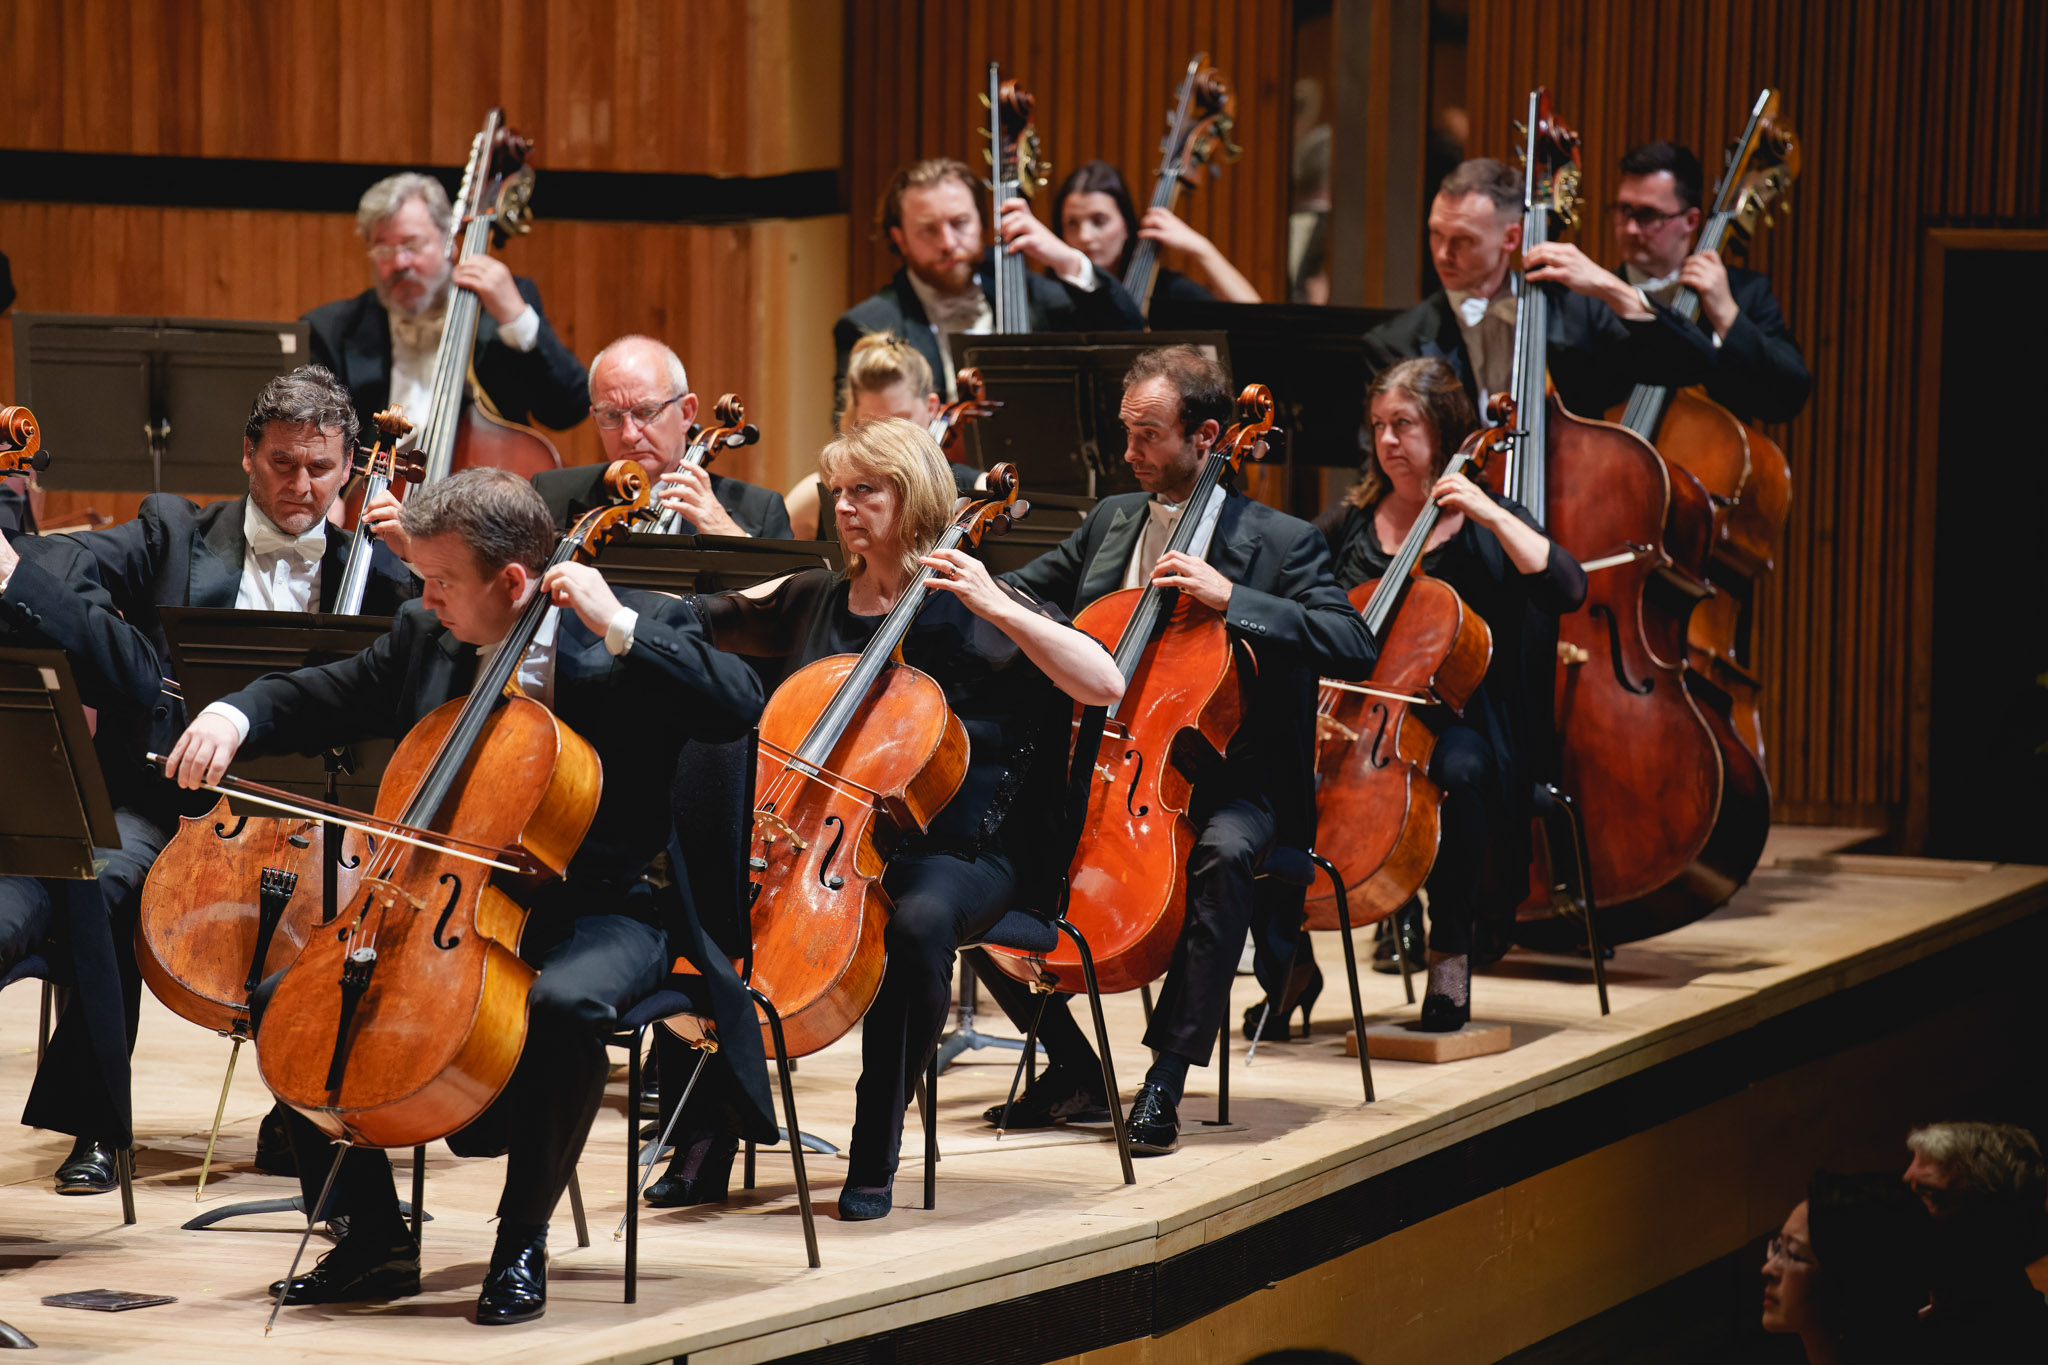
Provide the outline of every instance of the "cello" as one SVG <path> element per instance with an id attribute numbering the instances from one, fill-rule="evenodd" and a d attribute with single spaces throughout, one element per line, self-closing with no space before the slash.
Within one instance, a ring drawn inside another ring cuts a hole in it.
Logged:
<path id="1" fill-rule="evenodd" d="M 1123 700 L 1109 709 L 1083 827 L 1085 833 L 1070 868 L 1067 916 L 1091 944 L 1097 981 L 1103 993 L 1136 989 L 1165 974 L 1185 917 L 1186 864 L 1198 833 L 1188 815 L 1194 784 L 1190 770 L 1222 757 L 1242 717 L 1239 661 L 1222 614 L 1169 588 L 1151 585 L 1108 593 L 1079 612 L 1073 625 L 1109 648 L 1126 684 Z M 1222 479 L 1249 459 L 1261 458 L 1274 425 L 1272 396 L 1264 385 L 1242 389 L 1232 425 L 1213 446 L 1164 551 L 1205 557 L 1223 499 Z M 1080 980 L 1079 955 L 1065 942 L 1043 956 L 1027 956 L 992 947 L 984 950 L 1003 971 L 1028 985 L 1042 978 L 1036 964 L 1048 964 L 1066 980 Z"/>
<path id="2" fill-rule="evenodd" d="M 1231 92 L 1219 73 L 1207 64 L 1207 53 L 1199 53 L 1189 62 L 1168 118 L 1169 131 L 1162 143 L 1162 162 L 1154 182 L 1149 206 L 1173 210 L 1183 191 L 1197 187 L 1205 166 L 1212 177 L 1220 177 L 1219 150 L 1223 162 L 1236 161 L 1242 150 L 1229 138 L 1235 122 L 1230 110 Z M 1136 243 L 1122 282 L 1141 314 L 1147 314 L 1159 273 L 1158 244 L 1142 237 Z"/>
<path id="3" fill-rule="evenodd" d="M 563 873 L 595 814 L 602 783 L 601 764 L 589 744 L 518 687 L 515 674 L 530 644 L 556 607 L 537 590 L 469 693 L 430 712 L 399 742 L 380 785 L 372 826 L 384 832 L 333 932 L 315 933 L 278 982 L 260 1030 L 259 1066 L 271 1091 L 337 1140 L 379 1147 L 409 1147 L 445 1136 L 474 1121 L 508 1081 L 525 1042 L 527 993 L 536 974 L 518 955 L 526 890 Z M 647 501 L 648 487 L 638 464 L 621 460 L 607 475 L 618 504 L 588 512 L 559 544 L 549 564 L 592 559 Z"/>
<path id="4" fill-rule="evenodd" d="M 930 566 L 920 565 L 862 653 L 821 658 L 796 671 L 774 691 L 760 719 L 750 863 L 755 888 L 753 985 L 778 1003 L 787 1058 L 801 1057 L 830 1045 L 860 1021 L 879 989 L 884 963 L 883 933 L 891 903 L 881 884 L 892 837 L 927 826 L 965 781 L 969 737 L 933 677 L 893 657 L 929 594 Z M 1028 513 L 1011 466 L 1000 463 L 989 475 L 986 497 L 961 510 L 933 550 L 978 545 Z M 777 1041 L 763 1023 L 763 1044 L 774 1055 Z"/>
<path id="5" fill-rule="evenodd" d="M 399 452 L 398 446 L 414 429 L 401 407 L 379 411 L 373 419 L 381 437 L 372 446 L 358 452 L 353 470 L 361 480 L 361 504 L 366 505 L 397 482 L 420 483 L 425 477 L 424 465 L 410 453 Z M 376 537 L 372 531 L 357 520 L 343 579 L 333 604 L 333 615 L 361 615 Z"/>
<path id="6" fill-rule="evenodd" d="M 957 401 L 943 406 L 926 428 L 950 459 L 960 442 L 962 429 L 976 421 L 991 416 L 1004 405 L 1002 401 L 987 399 L 985 381 L 978 367 L 964 367 L 956 373 Z"/>
<path id="7" fill-rule="evenodd" d="M 532 427 L 507 421 L 497 413 L 470 372 L 483 301 L 467 289 L 451 288 L 432 374 L 431 401 L 415 446 L 424 466 L 424 482 L 435 482 L 457 469 L 481 464 L 508 468 L 524 477 L 562 466 L 561 456 L 549 439 Z M 531 230 L 528 206 L 536 174 L 528 163 L 533 143 L 506 127 L 502 109 L 492 108 L 474 141 L 455 205 L 457 232 L 450 237 L 450 268 Z"/>
<path id="8" fill-rule="evenodd" d="M 1768 800 L 1757 787 L 1755 765 L 1731 769 L 1729 748 L 1747 757 L 1725 716 L 1696 702 L 1686 682 L 1685 631 L 1694 605 L 1714 590 L 1702 578 L 1713 526 L 1711 502 L 1697 478 L 1664 462 L 1647 442 L 1621 426 L 1575 416 L 1561 405 L 1547 376 L 1547 292 L 1525 288 L 1518 308 L 1512 391 L 1522 430 L 1503 469 L 1504 487 L 1587 572 L 1587 603 L 1558 622 L 1554 700 L 1560 786 L 1576 801 L 1585 823 L 1591 885 L 1602 943 L 1628 942 L 1686 924 L 1724 903 L 1756 864 L 1768 824 Z M 1552 223 L 1569 227 L 1578 192 L 1578 136 L 1554 117 L 1547 89 L 1531 92 L 1522 153 L 1525 178 L 1524 250 L 1550 240 Z M 1550 878 L 1536 883 L 1517 915 L 1516 939 L 1531 947 L 1569 947 L 1584 941 L 1568 899 Z"/>
<path id="9" fill-rule="evenodd" d="M 1695 674 L 1723 694 L 1735 728 L 1760 765 L 1764 757 L 1759 702 L 1762 686 L 1752 655 L 1751 638 L 1757 580 L 1773 571 L 1790 501 L 1790 466 L 1781 447 L 1757 426 L 1745 423 L 1697 387 L 1678 390 L 1645 385 L 1637 387 L 1625 406 L 1607 415 L 1656 444 L 1665 460 L 1693 472 L 1716 502 L 1717 516 L 1707 574 L 1719 591 L 1695 610 L 1688 628 L 1688 657 Z M 1779 92 L 1768 87 L 1758 96 L 1744 130 L 1731 149 L 1695 250 L 1727 251 L 1748 245 L 1760 223 L 1772 223 L 1800 169 L 1800 151 L 1795 132 L 1781 120 Z M 1682 317 L 1695 322 L 1702 311 L 1699 298 L 1682 285 L 1670 306 Z"/>
<path id="10" fill-rule="evenodd" d="M 1005 248 L 1000 239 L 1003 204 L 1015 198 L 1029 199 L 1045 182 L 1050 165 L 1041 158 L 1039 138 L 1031 119 L 1035 98 L 1014 80 L 1002 80 L 1000 64 L 992 61 L 988 68 L 988 90 L 980 97 L 988 110 L 989 126 L 983 131 L 990 143 L 987 153 L 991 167 L 991 230 L 995 237 L 994 332 L 1002 335 L 1032 331 L 1025 257 Z"/>
<path id="11" fill-rule="evenodd" d="M 744 405 L 737 394 L 727 393 L 720 397 L 714 407 L 715 425 L 707 429 L 695 429 L 679 466 L 709 467 L 719 451 L 755 443 L 761 434 L 754 424 L 746 422 Z M 639 533 L 680 534 L 684 516 L 678 511 L 659 502 L 660 490 L 658 480 L 653 501 L 639 513 L 633 529 Z"/>
<path id="12" fill-rule="evenodd" d="M 27 479 L 46 469 L 51 461 L 49 453 L 42 450 L 39 424 L 28 407 L 12 405 L 0 407 L 0 477 L 19 475 Z"/>
<path id="13" fill-rule="evenodd" d="M 1368 686 L 1323 679 L 1319 691 L 1319 714 L 1336 737 L 1318 743 L 1318 853 L 1331 863 L 1344 884 L 1351 924 L 1371 923 L 1403 907 L 1421 887 L 1434 867 L 1439 843 L 1442 792 L 1427 774 L 1436 736 L 1413 712 L 1417 706 L 1442 705 L 1459 715 L 1486 675 L 1493 648 L 1491 628 L 1446 584 L 1423 573 L 1422 560 L 1442 510 L 1430 499 L 1418 515 L 1383 577 L 1356 585 L 1348 594 L 1381 646 Z M 1492 406 L 1496 425 L 1476 433 L 1448 462 L 1444 473 L 1481 474 L 1490 455 L 1508 442 L 1513 419 L 1512 401 L 1497 395 Z M 1336 896 L 1318 889 L 1307 898 L 1308 928 L 1339 930 Z"/>

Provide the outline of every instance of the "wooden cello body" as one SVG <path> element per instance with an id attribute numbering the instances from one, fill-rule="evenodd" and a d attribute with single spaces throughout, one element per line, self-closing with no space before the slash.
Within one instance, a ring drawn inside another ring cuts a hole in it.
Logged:
<path id="1" fill-rule="evenodd" d="M 536 593 L 467 696 L 451 700 L 423 717 L 397 745 L 379 788 L 375 817 L 394 833 L 366 864 L 338 925 L 314 933 L 274 990 L 259 1034 L 261 1075 L 274 1094 L 331 1136 L 376 1147 L 412 1146 L 444 1136 L 475 1120 L 503 1088 L 519 1058 L 526 1031 L 526 997 L 536 972 L 519 957 L 525 897 L 536 884 L 563 874 L 593 819 L 602 789 L 602 763 L 586 741 L 516 686 L 516 669 L 552 606 Z M 552 562 L 590 555 L 647 501 L 647 485 L 637 465 L 625 460 L 611 466 L 612 491 L 629 502 L 589 513 L 559 545 Z"/>
<path id="2" fill-rule="evenodd" d="M 1333 866 L 1346 891 L 1346 912 L 1352 925 L 1373 922 L 1401 908 L 1420 889 L 1434 867 L 1440 840 L 1441 789 L 1427 776 L 1436 737 L 1414 708 L 1442 704 L 1459 716 L 1486 676 L 1493 649 L 1491 628 L 1449 585 L 1422 574 L 1421 563 L 1440 512 L 1428 503 L 1407 534 L 1385 577 L 1357 584 L 1348 595 L 1380 643 L 1369 687 L 1324 680 L 1318 702 L 1324 723 L 1317 756 L 1317 852 Z M 1511 405 L 1502 397 L 1497 426 L 1479 434 L 1447 464 L 1447 472 L 1479 472 L 1512 423 Z M 1317 882 L 1305 902 L 1310 929 L 1341 929 L 1335 895 Z"/>
<path id="3" fill-rule="evenodd" d="M 1067 918 L 1081 929 L 1090 946 L 1101 991 L 1136 990 L 1165 973 L 1185 920 L 1186 864 L 1198 834 L 1188 814 L 1195 770 L 1222 757 L 1243 715 L 1238 653 L 1221 614 L 1172 590 L 1151 586 L 1110 592 L 1076 614 L 1073 625 L 1109 647 L 1125 680 L 1124 696 L 1105 721 L 1081 839 L 1069 869 Z M 1207 549 L 1206 509 L 1224 473 L 1261 453 L 1273 423 L 1271 394 L 1261 385 L 1249 385 L 1238 398 L 1237 420 L 1215 445 L 1166 548 L 1201 556 Z M 1081 981 L 1079 956 L 1065 940 L 1041 957 L 988 949 L 989 960 L 1020 981 L 1037 982 L 1046 971 L 1068 982 Z"/>
<path id="4" fill-rule="evenodd" d="M 772 695 L 761 720 L 750 859 L 755 887 L 753 984 L 776 1002 L 789 1057 L 808 1055 L 839 1039 L 858 1022 L 876 996 L 884 967 L 883 931 L 892 905 L 881 882 L 894 836 L 926 828 L 966 779 L 969 737 L 935 679 L 894 657 L 928 594 L 929 568 L 918 569 L 862 653 L 821 658 L 794 672 Z M 1002 463 L 989 473 L 987 497 L 960 512 L 936 548 L 978 543 L 986 534 L 1001 534 L 1030 507 L 1018 499 L 1014 469 Z M 764 1023 L 763 1044 L 774 1056 L 777 1040 Z"/>

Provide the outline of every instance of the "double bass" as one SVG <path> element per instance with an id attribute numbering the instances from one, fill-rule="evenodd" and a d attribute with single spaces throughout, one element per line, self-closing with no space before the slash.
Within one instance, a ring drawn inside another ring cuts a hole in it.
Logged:
<path id="1" fill-rule="evenodd" d="M 928 595 L 931 568 L 921 564 L 861 654 L 821 658 L 796 671 L 774 691 L 760 720 L 750 865 L 755 887 L 753 985 L 776 1001 L 788 1057 L 801 1057 L 830 1045 L 860 1021 L 879 989 L 884 963 L 883 934 L 891 905 L 881 882 L 894 836 L 927 827 L 965 781 L 969 737 L 934 678 L 894 657 Z M 958 514 L 934 549 L 976 545 L 1028 513 L 1011 466 L 999 463 L 989 474 L 986 496 Z M 773 1054 L 777 1041 L 763 1024 L 763 1043 Z"/>
<path id="2" fill-rule="evenodd" d="M 1421 563 L 1442 510 L 1430 499 L 1418 515 L 1383 577 L 1358 584 L 1348 593 L 1379 643 L 1378 658 L 1366 686 L 1325 679 L 1319 688 L 1319 729 L 1331 735 L 1318 743 L 1317 850 L 1335 869 L 1345 888 L 1351 924 L 1370 923 L 1401 908 L 1421 887 L 1434 867 L 1439 844 L 1442 791 L 1427 775 L 1436 737 L 1415 709 L 1440 704 L 1459 716 L 1485 677 L 1493 649 L 1491 628 L 1448 584 L 1425 575 Z M 1493 401 L 1494 426 L 1476 433 L 1448 462 L 1444 474 L 1481 475 L 1491 454 L 1507 443 L 1513 422 L 1512 402 L 1501 395 Z M 1309 928 L 1340 929 L 1335 895 L 1318 885 L 1306 901 Z"/>
<path id="3" fill-rule="evenodd" d="M 1221 162 L 1236 161 L 1242 150 L 1230 139 L 1235 120 L 1230 112 L 1231 92 L 1220 74 L 1207 63 L 1207 53 L 1198 53 L 1188 64 L 1168 118 L 1168 132 L 1161 146 L 1162 158 L 1148 206 L 1173 210 L 1182 193 L 1197 186 L 1205 166 L 1212 177 L 1221 177 Z M 1140 237 L 1134 248 L 1122 282 L 1141 313 L 1147 315 L 1159 272 L 1158 244 Z"/>
<path id="4" fill-rule="evenodd" d="M 468 289 L 451 288 L 432 375 L 429 409 L 415 446 L 428 483 L 437 481 L 457 469 L 480 465 L 508 468 L 524 477 L 562 466 L 560 455 L 550 440 L 534 428 L 508 421 L 497 413 L 470 372 L 483 301 Z M 450 268 L 532 230 L 528 207 L 536 174 L 528 162 L 534 143 L 507 128 L 502 109 L 492 108 L 474 141 L 455 204 L 456 230 L 450 241 Z"/>
<path id="5" fill-rule="evenodd" d="M 1099 987 L 1105 993 L 1135 989 L 1165 974 L 1185 918 L 1186 864 L 1198 833 L 1188 815 L 1194 785 L 1192 771 L 1223 756 L 1244 712 L 1237 652 L 1222 614 L 1169 588 L 1151 585 L 1108 593 L 1079 612 L 1073 625 L 1109 648 L 1126 685 L 1122 700 L 1107 712 L 1080 845 L 1070 866 L 1067 917 L 1090 942 Z M 1222 479 L 1249 459 L 1262 458 L 1274 426 L 1272 395 L 1255 383 L 1241 391 L 1232 425 L 1212 447 L 1164 551 L 1205 557 L 1224 495 Z M 989 948 L 988 955 L 1003 971 L 1028 984 L 1041 980 L 1041 963 L 1066 980 L 1080 980 L 1079 955 L 1064 940 L 1054 951 L 1035 957 Z"/>
<path id="6" fill-rule="evenodd" d="M 536 972 L 517 955 L 529 889 L 563 874 L 595 814 L 602 785 L 601 763 L 589 744 L 518 687 L 516 671 L 543 623 L 559 609 L 537 590 L 467 696 L 449 701 L 420 720 L 393 751 L 368 822 L 382 834 L 336 924 L 313 935 L 277 984 L 260 1032 L 259 1065 L 268 1088 L 333 1138 L 376 1147 L 407 1147 L 445 1136 L 474 1120 L 507 1083 L 525 1042 L 527 994 Z M 561 540 L 549 564 L 592 559 L 647 501 L 648 487 L 638 464 L 621 460 L 607 474 L 616 505 L 592 510 Z"/>
<path id="7" fill-rule="evenodd" d="M 1003 80 L 999 62 L 988 65 L 988 90 L 981 97 L 987 107 L 989 123 L 983 134 L 989 139 L 991 206 L 990 230 L 995 239 L 994 331 L 1002 335 L 1032 331 L 1025 257 L 1005 248 L 1000 239 L 1003 205 L 1013 199 L 1028 199 L 1045 184 L 1050 165 L 1041 156 L 1038 135 L 1032 121 L 1034 97 L 1014 80 Z"/>
<path id="8" fill-rule="evenodd" d="M 1541 286 L 1524 289 L 1518 308 L 1511 392 L 1522 431 L 1503 469 L 1503 491 L 1530 511 L 1552 540 L 1581 562 L 1589 581 L 1585 606 L 1558 621 L 1554 694 L 1560 786 L 1577 802 L 1585 827 L 1602 943 L 1625 942 L 1676 928 L 1724 903 L 1754 867 L 1768 826 L 1768 797 L 1725 715 L 1698 703 L 1688 686 L 1685 641 L 1689 615 L 1713 590 L 1703 577 L 1713 529 L 1713 505 L 1696 477 L 1665 462 L 1643 438 L 1623 427 L 1570 414 L 1547 381 L 1548 295 Z M 1525 177 L 1524 251 L 1551 239 L 1552 226 L 1569 227 L 1577 198 L 1579 138 L 1552 113 L 1548 90 L 1531 92 L 1522 155 Z M 1571 947 L 1585 940 L 1558 878 L 1543 877 L 1518 912 L 1516 938 L 1531 947 Z"/>
<path id="9" fill-rule="evenodd" d="M 1688 658 L 1696 676 L 1718 690 L 1739 734 L 1760 765 L 1764 757 L 1759 702 L 1762 686 L 1751 647 L 1757 581 L 1774 570 L 1790 501 L 1790 468 L 1782 448 L 1756 425 L 1743 422 L 1697 387 L 1678 390 L 1642 384 L 1624 406 L 1607 415 L 1653 443 L 1666 460 L 1695 474 L 1715 501 L 1717 516 L 1707 574 L 1718 590 L 1695 610 L 1688 628 Z M 1760 223 L 1772 223 L 1801 167 L 1797 137 L 1781 117 L 1779 92 L 1767 87 L 1757 98 L 1744 129 L 1731 149 L 1695 250 L 1727 254 L 1751 241 Z M 1698 320 L 1702 303 L 1690 289 L 1681 286 L 1670 307 L 1689 321 Z"/>

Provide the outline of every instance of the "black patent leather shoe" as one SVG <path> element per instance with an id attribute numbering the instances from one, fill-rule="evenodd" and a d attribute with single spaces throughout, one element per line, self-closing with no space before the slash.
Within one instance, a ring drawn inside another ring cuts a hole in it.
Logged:
<path id="1" fill-rule="evenodd" d="M 1372 968 L 1378 974 L 1401 975 L 1400 955 L 1405 955 L 1411 971 L 1420 970 L 1425 960 L 1422 910 L 1419 902 L 1412 900 L 1382 921 L 1376 929 Z"/>
<path id="2" fill-rule="evenodd" d="M 1009 1105 L 997 1104 L 983 1111 L 987 1124 L 1010 1130 L 1038 1129 L 1068 1122 L 1093 1123 L 1106 1122 L 1110 1116 L 1107 1100 L 1084 1080 L 1055 1067 L 1043 1072 Z"/>
<path id="3" fill-rule="evenodd" d="M 544 1315 L 546 1304 L 546 1247 L 544 1235 L 503 1257 L 494 1254 L 492 1270 L 483 1282 L 477 1305 L 477 1322 L 481 1325 L 508 1325 L 534 1320 Z"/>
<path id="4" fill-rule="evenodd" d="M 1148 1083 L 1140 1087 L 1127 1118 L 1127 1133 L 1132 1154 L 1150 1156 L 1169 1154 L 1178 1149 L 1179 1131 L 1176 1106 L 1157 1085 Z"/>
<path id="5" fill-rule="evenodd" d="M 420 1291 L 420 1263 L 418 1245 L 403 1233 L 395 1239 L 345 1238 L 321 1258 L 312 1269 L 293 1278 L 283 1300 L 286 1304 L 303 1305 L 386 1300 L 414 1295 Z M 282 1280 L 271 1284 L 269 1294 L 274 1298 L 285 1285 Z"/>
<path id="6" fill-rule="evenodd" d="M 117 1150 L 112 1144 L 87 1137 L 79 1137 L 65 1160 L 58 1168 L 55 1175 L 55 1189 L 57 1193 L 67 1195 L 88 1195 L 109 1193 L 118 1188 Z"/>

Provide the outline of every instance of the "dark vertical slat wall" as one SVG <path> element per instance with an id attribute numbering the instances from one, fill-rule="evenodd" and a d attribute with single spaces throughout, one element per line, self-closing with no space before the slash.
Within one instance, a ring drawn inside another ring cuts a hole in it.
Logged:
<path id="1" fill-rule="evenodd" d="M 1938 354 L 1939 338 L 1921 334 L 1922 235 L 1928 226 L 2041 226 L 2048 218 L 2048 96 L 2036 73 L 2048 66 L 2048 8 L 2022 0 L 1882 5 L 1830 0 L 1783 6 L 1758 0 L 1471 0 L 1468 76 L 1475 153 L 1504 155 L 1532 84 L 1551 86 L 1561 115 L 1585 136 L 1585 203 L 1611 199 L 1619 154 L 1639 141 L 1667 135 L 1694 147 L 1712 172 L 1760 86 L 1778 85 L 1806 155 L 1790 215 L 1761 234 L 1749 263 L 1769 273 L 1816 376 L 1812 402 L 1799 420 L 1771 434 L 1785 446 L 1794 471 L 1794 498 L 1779 572 L 1762 590 L 1759 658 L 1766 675 L 1765 726 L 1780 820 L 1899 823 L 1919 736 L 1908 661 L 1929 639 L 1913 612 L 1914 588 L 1937 568 L 1915 555 L 1934 510 L 1914 495 L 1936 450 L 1916 439 L 1919 367 Z M 1608 223 L 1594 208 L 1574 238 L 1605 263 L 1617 260 Z"/>
<path id="2" fill-rule="evenodd" d="M 1204 49 L 1232 84 L 1244 158 L 1190 197 L 1185 213 L 1270 298 L 1284 287 L 1286 194 L 1291 132 L 1291 6 L 1278 0 L 1108 0 L 1039 0 L 1031 5 L 972 0 L 849 0 L 847 119 L 850 287 L 857 297 L 882 284 L 896 268 L 893 255 L 871 232 L 874 209 L 896 168 L 924 156 L 948 155 L 985 170 L 985 119 L 977 95 L 986 88 L 986 62 L 997 59 L 1036 96 L 1036 123 L 1052 168 L 1040 211 L 1049 214 L 1050 191 L 1081 162 L 1099 157 L 1120 168 L 1141 205 L 1149 195 L 1171 99 L 1189 57 Z"/>

